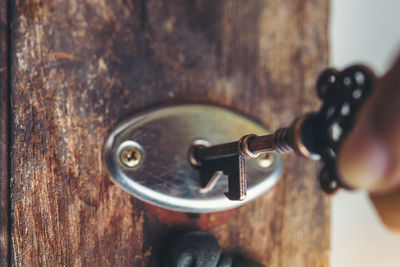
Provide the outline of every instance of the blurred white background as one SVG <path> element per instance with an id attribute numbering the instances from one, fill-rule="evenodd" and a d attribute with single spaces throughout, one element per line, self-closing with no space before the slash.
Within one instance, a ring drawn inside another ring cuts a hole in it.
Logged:
<path id="1" fill-rule="evenodd" d="M 351 64 L 358 63 L 368 64 L 378 74 L 383 74 L 388 68 L 400 50 L 400 0 L 331 0 L 330 45 L 331 65 L 341 69 Z M 365 192 L 341 192 L 332 198 L 331 245 L 331 267 L 400 267 L 400 234 L 395 234 L 386 229 L 380 221 Z"/>

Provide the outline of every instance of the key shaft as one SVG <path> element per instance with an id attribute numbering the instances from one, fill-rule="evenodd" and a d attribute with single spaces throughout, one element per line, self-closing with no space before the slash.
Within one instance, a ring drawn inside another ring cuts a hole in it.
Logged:
<path id="1" fill-rule="evenodd" d="M 263 153 L 276 152 L 281 154 L 288 153 L 294 150 L 296 152 L 301 155 L 312 158 L 312 154 L 305 146 L 301 137 L 302 126 L 308 115 L 304 115 L 293 122 L 291 126 L 279 129 L 272 134 L 262 136 L 250 135 L 242 137 L 239 141 L 216 145 L 207 147 L 201 146 L 194 150 L 193 154 L 195 159 L 200 162 L 219 159 L 233 156 L 240 155 L 246 158 L 254 158 Z"/>
<path id="2" fill-rule="evenodd" d="M 197 160 L 201 162 L 210 160 L 214 160 L 228 157 L 235 156 L 240 154 L 240 150 L 239 145 L 240 141 L 235 141 L 237 142 L 233 142 L 207 147 L 202 147 L 194 151 L 194 156 Z M 256 155 L 263 153 L 271 152 L 275 150 L 275 145 L 273 140 L 275 135 L 271 134 L 270 135 L 260 136 L 252 136 L 247 142 L 247 146 L 250 152 Z"/>

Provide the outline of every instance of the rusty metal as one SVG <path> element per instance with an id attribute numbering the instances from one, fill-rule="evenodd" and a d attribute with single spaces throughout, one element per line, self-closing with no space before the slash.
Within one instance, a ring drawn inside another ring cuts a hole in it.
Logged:
<path id="1" fill-rule="evenodd" d="M 292 127 L 281 129 L 270 135 L 259 136 L 252 134 L 243 136 L 239 141 L 213 146 L 207 146 L 200 144 L 192 146 L 189 152 L 189 160 L 193 166 L 199 168 L 202 179 L 203 191 L 207 191 L 224 172 L 228 177 L 228 182 L 229 192 L 225 195 L 231 200 L 244 200 L 246 197 L 247 182 L 246 163 L 246 159 L 252 159 L 256 158 L 262 153 L 266 153 L 274 151 L 278 151 L 281 153 L 291 151 L 292 147 L 297 148 L 297 139 L 293 139 L 296 135 L 292 132 L 297 129 L 296 123 Z M 296 149 L 296 151 L 302 151 L 302 149 Z M 287 145 L 289 143 L 294 145 Z"/>
<path id="2" fill-rule="evenodd" d="M 247 193 L 247 180 L 246 159 L 238 154 L 233 156 L 225 157 L 206 161 L 202 162 L 202 166 L 199 166 L 201 180 L 201 184 L 203 188 L 200 192 L 208 192 L 207 188 L 210 188 L 215 179 L 218 179 L 222 173 L 228 176 L 228 192 L 224 194 L 231 200 L 245 200 Z"/>
<path id="3" fill-rule="evenodd" d="M 229 190 L 233 192 L 245 191 L 243 187 L 246 181 L 245 164 L 244 159 L 251 159 L 265 153 L 276 152 L 281 154 L 294 151 L 299 155 L 315 160 L 322 159 L 324 164 L 319 177 L 321 188 L 327 193 L 334 193 L 339 187 L 348 188 L 340 180 L 336 166 L 337 154 L 344 139 L 352 129 L 357 114 L 362 105 L 372 91 L 374 82 L 374 74 L 365 66 L 357 65 L 348 68 L 341 72 L 329 68 L 321 74 L 317 83 L 317 93 L 323 104 L 318 112 L 306 114 L 296 119 L 289 127 L 280 129 L 272 134 L 262 136 L 250 135 L 243 136 L 239 141 L 207 147 L 201 146 L 192 148 L 192 157 L 202 166 L 212 166 L 214 172 L 223 169 L 224 173 L 231 171 L 240 172 L 240 179 L 234 176 L 229 181 Z M 235 159 L 243 159 L 243 161 L 231 161 L 229 166 L 224 159 Z"/>
<path id="4" fill-rule="evenodd" d="M 287 153 L 293 150 L 304 156 L 312 157 L 313 153 L 309 152 L 298 137 L 301 127 L 301 123 L 305 120 L 302 118 L 294 122 L 291 127 L 281 129 L 277 130 L 274 134 L 259 136 L 252 134 L 243 136 L 239 141 L 213 146 L 205 146 L 201 144 L 193 146 L 190 150 L 189 155 L 189 161 L 195 166 L 200 169 L 203 185 L 203 190 L 208 192 L 208 189 L 222 173 L 226 174 L 228 178 L 229 191 L 226 195 L 231 200 L 244 200 L 246 196 L 247 181 L 246 166 L 246 159 L 250 159 L 257 158 L 259 155 L 275 151 L 281 153 Z"/>
<path id="5" fill-rule="evenodd" d="M 308 150 L 301 139 L 301 132 L 302 126 L 308 115 L 303 115 L 294 121 L 294 122 L 290 127 L 278 129 L 277 131 L 272 134 L 262 136 L 258 136 L 253 134 L 244 136 L 238 141 L 206 147 L 208 146 L 195 146 L 192 151 L 194 159 L 198 162 L 202 162 L 240 155 L 246 159 L 257 158 L 261 153 L 277 152 L 281 154 L 288 153 L 294 150 L 298 154 L 302 156 L 314 159 L 318 159 L 318 155 L 315 154 Z"/>

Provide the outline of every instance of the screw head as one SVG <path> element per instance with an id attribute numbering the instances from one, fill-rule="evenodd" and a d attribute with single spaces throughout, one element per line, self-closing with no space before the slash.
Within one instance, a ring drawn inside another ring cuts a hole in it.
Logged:
<path id="1" fill-rule="evenodd" d="M 119 156 L 121 163 L 127 167 L 131 168 L 135 167 L 139 165 L 142 159 L 142 153 L 139 148 L 131 146 L 129 146 L 122 149 Z"/>
<path id="2" fill-rule="evenodd" d="M 262 154 L 257 158 L 257 162 L 260 167 L 265 168 L 269 168 L 273 165 L 274 161 L 274 155 L 271 153 L 264 153 L 266 154 Z"/>

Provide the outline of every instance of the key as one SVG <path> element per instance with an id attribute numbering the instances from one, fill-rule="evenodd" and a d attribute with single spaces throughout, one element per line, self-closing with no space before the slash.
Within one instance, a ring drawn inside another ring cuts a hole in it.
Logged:
<path id="1" fill-rule="evenodd" d="M 199 168 L 201 180 L 203 188 L 201 192 L 205 193 L 211 190 L 213 186 L 223 174 L 228 175 L 228 184 L 229 190 L 226 196 L 231 200 L 244 200 L 246 196 L 247 183 L 246 160 L 254 158 L 263 153 L 268 153 L 274 151 L 281 153 L 288 153 L 294 148 L 300 153 L 304 153 L 305 156 L 312 157 L 308 150 L 302 148 L 303 143 L 294 143 L 299 140 L 291 138 L 298 135 L 293 132 L 299 128 L 297 124 L 303 120 L 299 119 L 292 127 L 277 130 L 274 134 L 262 136 L 257 136 L 252 134 L 242 137 L 239 141 L 230 143 L 207 147 L 203 145 L 199 145 L 192 148 L 191 157 L 191 163 Z"/>
<path id="2" fill-rule="evenodd" d="M 211 190 L 213 185 L 217 182 L 222 173 L 227 175 L 229 191 L 226 195 L 231 200 L 245 200 L 247 183 L 246 164 L 247 159 L 255 158 L 264 153 L 276 152 L 281 154 L 293 151 L 297 154 L 315 160 L 323 160 L 323 167 L 319 175 L 319 181 L 322 190 L 327 193 L 333 193 L 342 187 L 348 189 L 341 181 L 336 169 L 336 156 L 346 136 L 351 132 L 357 113 L 372 91 L 375 80 L 373 72 L 363 65 L 354 65 L 340 72 L 333 69 L 327 69 L 319 77 L 316 88 L 318 96 L 323 103 L 318 112 L 309 113 L 299 117 L 288 127 L 279 129 L 272 134 L 263 136 L 257 136 L 252 134 L 242 137 L 239 141 L 207 147 L 203 145 L 193 147 L 189 156 L 191 164 L 199 168 L 204 192 Z"/>

